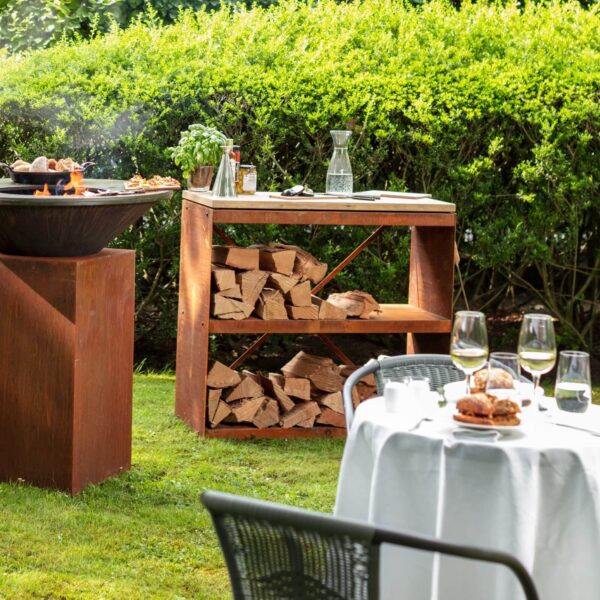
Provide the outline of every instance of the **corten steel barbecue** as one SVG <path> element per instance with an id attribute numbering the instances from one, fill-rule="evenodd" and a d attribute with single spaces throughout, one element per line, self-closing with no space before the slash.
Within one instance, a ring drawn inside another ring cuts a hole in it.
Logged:
<path id="1" fill-rule="evenodd" d="M 139 218 L 154 204 L 171 197 L 173 191 L 163 190 L 135 193 L 124 193 L 123 182 L 111 180 L 91 180 L 86 183 L 86 193 L 95 194 L 90 196 L 72 195 L 33 196 L 33 192 L 43 190 L 42 186 L 15 184 L 0 179 L 0 253 L 15 255 L 52 257 L 83 256 L 97 253 Z M 52 185 L 47 186 L 51 194 L 63 193 L 64 187 Z"/>
<path id="2" fill-rule="evenodd" d="M 131 250 L 101 249 L 104 245 L 138 218 L 154 203 L 171 196 L 172 191 L 151 192 L 133 196 L 65 197 L 34 197 L 19 192 L 18 186 L 0 183 L 0 245 L 0 385 L 0 481 L 23 480 L 32 484 L 76 493 L 90 483 L 96 483 L 131 467 L 131 437 L 135 252 Z M 85 182 L 89 191 L 122 189 L 122 181 Z M 45 253 L 55 256 L 34 256 Z"/>

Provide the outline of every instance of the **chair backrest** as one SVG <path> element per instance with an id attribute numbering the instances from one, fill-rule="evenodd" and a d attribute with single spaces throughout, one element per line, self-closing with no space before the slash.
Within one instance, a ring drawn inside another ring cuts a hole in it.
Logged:
<path id="1" fill-rule="evenodd" d="M 399 381 L 406 376 L 425 376 L 429 378 L 431 391 L 436 391 L 449 382 L 464 380 L 464 373 L 455 367 L 449 355 L 435 354 L 418 354 L 390 357 L 383 357 L 378 360 L 371 360 L 348 377 L 343 388 L 343 395 L 347 429 L 350 430 L 354 415 L 354 407 L 352 399 L 352 391 L 355 385 L 366 375 L 373 373 L 377 384 L 378 393 L 382 395 L 385 381 Z"/>
<path id="2" fill-rule="evenodd" d="M 376 600 L 379 596 L 379 550 L 382 543 L 392 544 L 459 557 L 504 565 L 513 571 L 519 580 L 528 600 L 539 600 L 533 581 L 527 571 L 517 559 L 508 554 L 475 547 L 458 545 L 381 529 L 354 521 L 217 492 L 207 491 L 201 494 L 202 501 L 211 514 L 227 564 L 235 600 L 318 600 Z"/>

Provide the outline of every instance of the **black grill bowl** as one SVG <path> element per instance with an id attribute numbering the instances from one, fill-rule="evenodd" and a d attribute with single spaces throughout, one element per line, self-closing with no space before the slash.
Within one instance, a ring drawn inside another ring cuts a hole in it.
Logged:
<path id="1" fill-rule="evenodd" d="M 157 202 L 170 199 L 173 191 L 154 191 L 128 196 L 109 196 L 92 198 L 71 196 L 63 197 L 36 197 L 10 192 L 10 185 L 0 186 L 0 253 L 13 255 L 47 257 L 66 257 L 85 256 L 98 253 L 138 219 Z M 122 190 L 122 182 L 98 180 L 98 184 L 109 183 Z M 15 188 L 23 188 L 14 184 Z"/>

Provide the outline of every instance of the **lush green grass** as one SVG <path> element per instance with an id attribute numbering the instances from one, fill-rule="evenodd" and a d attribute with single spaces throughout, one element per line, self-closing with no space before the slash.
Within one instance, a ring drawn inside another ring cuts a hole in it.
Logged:
<path id="1" fill-rule="evenodd" d="M 228 598 L 228 581 L 211 523 L 198 498 L 201 489 L 212 488 L 330 512 L 333 506 L 343 440 L 203 441 L 173 415 L 174 379 L 170 376 L 137 376 L 135 380 L 133 458 L 132 471 L 101 485 L 91 487 L 75 498 L 22 485 L 0 485 L 0 598 L 94 599 L 199 598 Z"/>
<path id="2" fill-rule="evenodd" d="M 133 464 L 132 471 L 99 486 L 91 487 L 75 498 L 22 485 L 0 485 L 0 598 L 90 599 L 205 598 L 228 598 L 228 580 L 209 518 L 199 503 L 198 494 L 203 488 L 213 488 L 324 511 L 332 510 L 343 444 L 342 440 L 204 441 L 173 416 L 174 377 L 168 376 L 137 376 L 135 380 Z M 600 388 L 595 388 L 594 399 L 600 403 Z"/>

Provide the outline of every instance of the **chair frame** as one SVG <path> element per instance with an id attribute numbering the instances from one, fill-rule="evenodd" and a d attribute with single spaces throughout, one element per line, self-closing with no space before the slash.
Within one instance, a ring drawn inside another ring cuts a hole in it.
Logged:
<path id="1" fill-rule="evenodd" d="M 323 535 L 344 536 L 365 541 L 378 548 L 384 543 L 461 558 L 504 565 L 514 574 L 520 583 L 527 600 L 540 600 L 535 585 L 528 571 L 518 559 L 508 553 L 472 546 L 451 543 L 432 538 L 412 535 L 377 527 L 354 520 L 340 518 L 316 512 L 304 510 L 214 491 L 204 491 L 201 495 L 201 501 L 210 513 L 222 547 L 228 569 L 235 599 L 244 599 L 239 579 L 239 572 L 227 534 L 219 521 L 219 517 L 228 516 L 237 516 L 254 520 L 261 520 L 272 524 L 291 527 Z"/>

